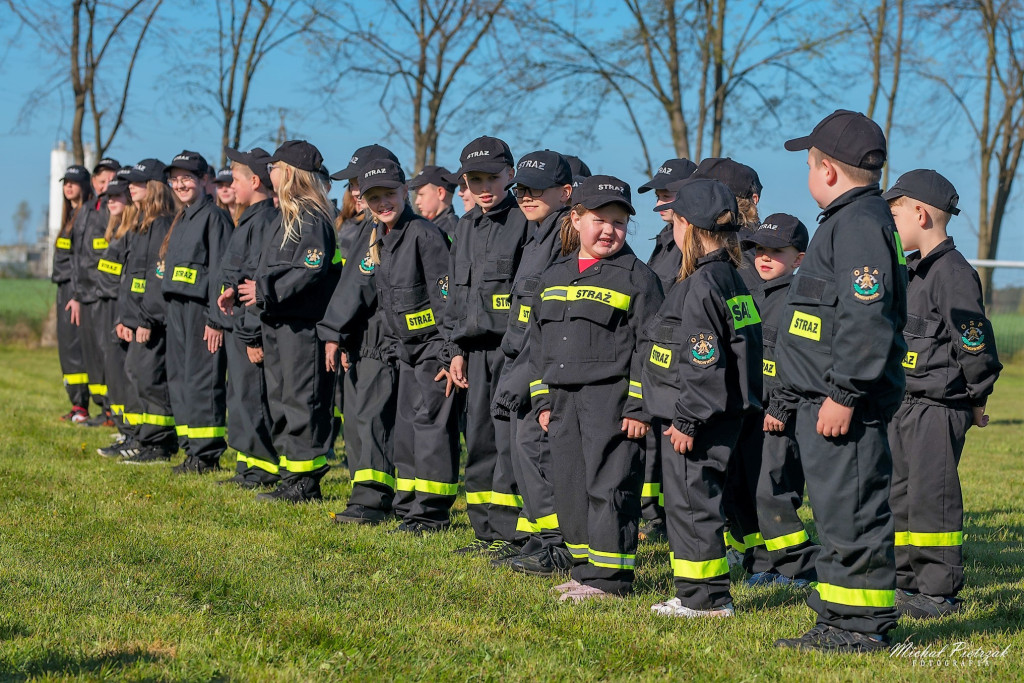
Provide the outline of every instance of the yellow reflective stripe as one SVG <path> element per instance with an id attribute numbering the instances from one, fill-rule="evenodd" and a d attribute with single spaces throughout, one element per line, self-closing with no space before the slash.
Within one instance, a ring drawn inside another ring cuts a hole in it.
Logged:
<path id="1" fill-rule="evenodd" d="M 175 431 L 177 436 L 186 436 L 187 438 L 188 433 L 188 429 L 187 425 L 175 425 Z"/>
<path id="2" fill-rule="evenodd" d="M 542 380 L 536 380 L 531 382 L 530 383 L 530 394 L 531 398 L 537 396 L 547 394 L 549 393 L 549 389 L 548 385 L 544 384 Z"/>
<path id="3" fill-rule="evenodd" d="M 905 546 L 910 545 L 910 532 L 906 531 L 896 531 L 895 534 L 895 546 Z"/>
<path id="4" fill-rule="evenodd" d="M 57 238 L 55 245 L 57 249 L 67 250 L 71 249 L 72 244 L 70 238 Z"/>
<path id="5" fill-rule="evenodd" d="M 542 291 L 541 296 L 542 301 L 555 300 L 565 301 L 568 292 L 568 288 L 564 287 L 551 287 Z"/>
<path id="6" fill-rule="evenodd" d="M 557 514 L 555 513 L 538 518 L 535 523 L 543 530 L 555 530 L 559 528 L 559 524 Z"/>
<path id="7" fill-rule="evenodd" d="M 396 480 L 396 490 L 406 492 L 414 491 L 415 487 L 415 479 L 405 479 L 398 477 Z"/>
<path id="8" fill-rule="evenodd" d="M 340 408 L 336 406 L 334 408 L 334 417 L 338 418 L 342 418 L 343 414 Z"/>
<path id="9" fill-rule="evenodd" d="M 896 252 L 898 264 L 903 265 L 907 265 L 906 257 L 903 248 L 901 239 L 898 232 L 894 231 L 893 233 L 896 245 Z"/>
<path id="10" fill-rule="evenodd" d="M 812 340 L 817 342 L 821 340 L 821 318 L 803 312 L 795 309 L 788 332 L 791 334 Z"/>
<path id="11" fill-rule="evenodd" d="M 92 241 L 92 248 L 95 250 L 103 250 L 108 248 L 109 244 L 107 240 L 103 238 L 94 238 Z"/>
<path id="12" fill-rule="evenodd" d="M 88 384 L 88 377 L 87 373 L 73 373 L 71 374 L 63 374 L 63 381 L 65 385 L 75 385 Z"/>
<path id="13" fill-rule="evenodd" d="M 130 425 L 137 425 L 143 423 L 143 414 L 139 413 L 134 413 L 122 412 L 122 418 L 124 422 Z"/>
<path id="14" fill-rule="evenodd" d="M 236 461 L 245 464 L 249 463 L 248 462 L 248 457 L 242 453 L 238 452 L 236 457 Z"/>
<path id="15" fill-rule="evenodd" d="M 340 247 L 336 247 L 334 254 L 332 258 L 332 264 L 336 264 L 341 263 L 344 267 L 345 260 L 342 256 L 341 252 Z"/>
<path id="16" fill-rule="evenodd" d="M 819 582 L 815 588 L 823 601 L 852 606 L 863 607 L 895 607 L 895 590 L 861 589 L 847 588 Z"/>
<path id="17" fill-rule="evenodd" d="M 589 556 L 587 544 L 574 544 L 566 543 L 565 545 L 575 559 L 585 559 Z"/>
<path id="18" fill-rule="evenodd" d="M 132 278 L 131 287 L 131 292 L 136 293 L 145 293 L 146 289 L 146 280 L 143 278 Z"/>
<path id="19" fill-rule="evenodd" d="M 490 504 L 513 507 L 523 508 L 523 500 L 522 496 L 495 492 L 490 492 L 491 497 Z"/>
<path id="20" fill-rule="evenodd" d="M 187 428 L 187 434 L 188 438 L 193 439 L 214 438 L 226 436 L 226 427 L 190 427 Z"/>
<path id="21" fill-rule="evenodd" d="M 279 474 L 279 465 L 254 457 L 251 457 L 246 460 L 248 466 L 258 468 L 272 474 Z"/>
<path id="22" fill-rule="evenodd" d="M 118 276 L 122 274 L 123 264 L 103 259 L 100 259 L 97 265 L 99 271 Z"/>
<path id="23" fill-rule="evenodd" d="M 177 266 L 173 269 L 172 276 L 172 281 L 177 282 L 185 282 L 191 284 L 195 284 L 197 277 L 197 270 L 181 266 Z"/>
<path id="24" fill-rule="evenodd" d="M 511 310 L 511 302 L 510 295 L 506 294 L 497 294 L 492 296 L 492 306 L 493 310 Z"/>
<path id="25" fill-rule="evenodd" d="M 661 493 L 661 483 L 645 483 L 642 488 L 641 497 L 649 498 L 659 496 Z"/>
<path id="26" fill-rule="evenodd" d="M 692 561 L 676 558 L 672 555 L 671 560 L 674 576 L 682 578 L 699 580 L 712 578 L 729 574 L 728 560 L 724 557 L 706 561 Z"/>
<path id="27" fill-rule="evenodd" d="M 912 545 L 918 547 L 950 547 L 963 545 L 963 531 L 927 533 L 917 532 L 904 532 L 907 536 L 908 545 Z"/>
<path id="28" fill-rule="evenodd" d="M 749 295 L 740 295 L 727 300 L 726 304 L 732 315 L 734 322 L 734 329 L 738 330 L 750 325 L 762 323 L 758 311 L 751 296 Z"/>
<path id="29" fill-rule="evenodd" d="M 369 481 L 375 481 L 384 484 L 393 490 L 395 487 L 395 478 L 386 472 L 369 469 L 357 470 L 353 475 L 352 482 L 355 483 Z"/>
<path id="30" fill-rule="evenodd" d="M 806 530 L 802 529 L 800 531 L 778 537 L 763 540 L 768 551 L 775 551 L 799 545 L 810 540 Z"/>
<path id="31" fill-rule="evenodd" d="M 765 545 L 765 542 L 760 532 L 744 536 L 743 541 L 743 545 L 749 549 L 750 548 L 758 546 Z"/>
<path id="32" fill-rule="evenodd" d="M 490 502 L 491 492 L 489 491 L 482 491 L 468 492 L 467 490 L 466 499 L 468 505 L 488 504 Z"/>
<path id="33" fill-rule="evenodd" d="M 406 314 L 405 318 L 408 331 L 417 330 L 436 325 L 432 309 L 429 308 L 422 311 Z"/>
<path id="34" fill-rule="evenodd" d="M 531 306 L 523 305 L 521 303 L 519 310 L 518 317 L 518 321 L 522 323 L 529 323 L 530 315 L 532 308 Z"/>
<path id="35" fill-rule="evenodd" d="M 174 426 L 175 422 L 172 415 L 161 415 L 144 413 L 142 419 L 145 424 L 160 426 Z"/>
<path id="36" fill-rule="evenodd" d="M 115 414 L 115 415 L 123 413 L 125 408 L 124 404 L 110 404 L 110 409 L 111 413 Z"/>
<path id="37" fill-rule="evenodd" d="M 639 399 L 643 400 L 643 395 L 642 386 L 641 382 L 638 382 L 630 380 L 629 383 L 629 387 L 628 396 Z"/>
<path id="38" fill-rule="evenodd" d="M 310 460 L 300 461 L 288 460 L 286 456 L 279 456 L 279 467 L 285 468 L 288 472 L 295 473 L 304 473 L 311 472 L 327 465 L 326 455 L 322 455 Z"/>
<path id="39" fill-rule="evenodd" d="M 516 531 L 527 533 L 539 533 L 542 529 L 537 523 L 530 522 L 526 517 L 519 517 L 517 520 Z"/>
<path id="40" fill-rule="evenodd" d="M 567 287 L 553 287 L 545 289 L 541 295 L 542 301 L 552 300 L 571 301 L 592 301 L 605 304 L 614 308 L 622 310 L 628 310 L 631 299 L 629 295 L 613 290 L 605 288 L 584 286 L 569 286 Z"/>
<path id="41" fill-rule="evenodd" d="M 453 483 L 439 482 L 416 478 L 415 481 L 415 491 L 422 493 L 427 493 L 445 496 L 456 496 L 458 491 L 458 483 Z"/>
<path id="42" fill-rule="evenodd" d="M 746 546 L 735 538 L 729 530 L 724 533 L 724 538 L 725 544 L 729 547 L 731 547 L 741 553 L 746 552 Z"/>
<path id="43" fill-rule="evenodd" d="M 103 396 L 107 395 L 108 391 L 108 386 L 104 384 L 89 384 L 88 388 L 91 394 Z"/>

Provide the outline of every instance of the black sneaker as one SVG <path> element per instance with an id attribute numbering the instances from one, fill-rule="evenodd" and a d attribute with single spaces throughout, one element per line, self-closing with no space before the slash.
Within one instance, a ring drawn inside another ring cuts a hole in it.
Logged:
<path id="1" fill-rule="evenodd" d="M 920 593 L 908 596 L 902 603 L 897 605 L 900 616 L 905 616 L 917 619 L 939 619 L 959 611 L 961 607 L 961 600 L 940 596 L 931 596 Z"/>
<path id="2" fill-rule="evenodd" d="M 572 567 L 572 557 L 568 552 L 557 549 L 549 550 L 545 549 L 528 555 L 521 555 L 508 561 L 505 565 L 515 572 L 533 576 L 550 576 L 567 573 Z"/>
<path id="3" fill-rule="evenodd" d="M 895 605 L 898 611 L 909 599 L 918 594 L 916 592 L 903 589 L 897 588 L 895 592 Z"/>
<path id="4" fill-rule="evenodd" d="M 522 545 L 512 542 L 501 540 L 494 540 L 487 548 L 486 553 L 491 559 L 492 566 L 522 555 L 521 554 Z"/>
<path id="5" fill-rule="evenodd" d="M 425 534 L 437 533 L 448 529 L 448 525 L 438 526 L 431 526 L 418 521 L 410 522 L 404 521 L 397 527 L 389 532 L 392 533 L 407 533 L 412 535 L 421 536 Z"/>
<path id="6" fill-rule="evenodd" d="M 295 504 L 323 500 L 322 494 L 318 480 L 311 477 L 299 477 L 288 480 L 282 480 L 274 491 L 261 493 L 256 496 L 256 500 L 263 502 L 274 502 L 281 501 Z"/>
<path id="7" fill-rule="evenodd" d="M 111 413 L 108 411 L 103 411 L 81 423 L 85 426 L 90 427 L 112 427 L 116 426 Z"/>
<path id="8" fill-rule="evenodd" d="M 150 447 L 138 448 L 132 449 L 135 454 L 123 457 L 120 464 L 137 465 L 144 465 L 161 464 L 166 463 L 170 460 L 171 454 L 164 449 L 159 447 L 151 446 Z"/>
<path id="9" fill-rule="evenodd" d="M 230 478 L 224 480 L 220 480 L 215 483 L 218 485 L 241 485 L 245 480 L 243 473 L 238 472 Z"/>
<path id="10" fill-rule="evenodd" d="M 177 475 L 196 474 L 206 474 L 222 470 L 218 463 L 210 463 L 194 457 L 188 456 L 181 464 L 172 468 L 172 473 Z"/>
<path id="11" fill-rule="evenodd" d="M 335 523 L 344 524 L 367 525 L 378 525 L 388 520 L 389 514 L 385 511 L 360 505 L 350 505 L 343 512 L 337 513 L 330 513 L 330 517 Z"/>
<path id="12" fill-rule="evenodd" d="M 888 651 L 890 647 L 890 641 L 884 635 L 878 634 L 871 635 L 845 630 L 822 624 L 819 624 L 799 638 L 775 640 L 775 647 L 794 649 L 801 651 L 816 651 L 828 653 L 867 653 Z"/>
<path id="13" fill-rule="evenodd" d="M 487 541 L 477 538 L 469 544 L 452 551 L 456 554 L 466 555 L 471 554 L 482 554 L 487 552 L 490 545 L 491 544 Z"/>
<path id="14" fill-rule="evenodd" d="M 640 527 L 638 533 L 638 540 L 648 542 L 659 542 L 667 539 L 665 521 L 661 519 L 646 520 Z"/>
<path id="15" fill-rule="evenodd" d="M 97 448 L 96 451 L 100 456 L 111 458 L 121 458 L 127 455 L 135 455 L 137 450 L 141 449 L 141 445 L 137 443 L 130 437 L 125 437 L 120 442 L 116 441 L 109 446 L 101 448 Z"/>

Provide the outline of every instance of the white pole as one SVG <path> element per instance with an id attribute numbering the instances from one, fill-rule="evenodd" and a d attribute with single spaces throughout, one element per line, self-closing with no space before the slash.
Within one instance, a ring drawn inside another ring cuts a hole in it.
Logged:
<path id="1" fill-rule="evenodd" d="M 51 151 L 51 160 L 49 194 L 49 206 L 48 237 L 44 257 L 45 269 L 48 273 L 53 257 L 53 252 L 56 240 L 61 228 L 61 221 L 63 210 L 63 189 L 60 181 L 71 162 L 71 154 L 64 141 L 59 141 L 58 146 Z"/>

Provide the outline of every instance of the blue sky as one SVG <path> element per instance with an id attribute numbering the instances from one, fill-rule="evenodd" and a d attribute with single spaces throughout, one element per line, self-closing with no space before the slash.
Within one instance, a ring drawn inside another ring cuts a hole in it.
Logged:
<path id="1" fill-rule="evenodd" d="M 292 136 L 306 138 L 319 147 L 332 171 L 344 165 L 354 148 L 376 141 L 391 147 L 408 166 L 413 162 L 411 145 L 402 137 L 384 138 L 385 130 L 372 88 L 355 88 L 329 112 L 316 105 L 317 81 L 333 68 L 342 71 L 341 65 L 314 62 L 299 44 L 292 51 L 282 51 L 257 77 L 251 98 L 249 122 L 242 146 L 270 146 L 269 137 L 280 123 L 274 108 L 282 103 L 290 110 L 285 121 Z M 29 93 L 52 74 L 52 63 L 34 35 L 24 32 L 13 42 L 17 27 L 6 7 L 0 8 L 0 89 L 6 102 L 0 110 L 0 139 L 8 162 L 0 170 L 0 180 L 8 197 L 6 213 L 0 215 L 0 244 L 16 240 L 10 217 L 21 198 L 32 206 L 34 229 L 46 204 L 50 149 L 68 134 L 71 119 L 70 88 L 34 111 L 28 126 L 16 127 L 19 110 Z M 176 61 L 154 43 L 144 47 L 125 129 L 108 153 L 124 163 L 151 156 L 166 160 L 184 148 L 199 150 L 213 160 L 219 156 L 219 124 L 215 119 L 185 110 L 183 103 L 201 101 L 202 95 L 172 86 L 165 74 Z M 817 120 L 837 108 L 866 109 L 865 89 L 854 84 L 832 100 L 817 99 L 808 111 L 760 134 L 756 139 L 727 139 L 725 154 L 756 168 L 765 187 L 759 213 L 763 217 L 779 211 L 795 214 L 813 229 L 818 209 L 806 191 L 805 154 L 786 152 L 781 145 L 788 138 L 806 134 Z M 977 163 L 967 130 L 948 125 L 937 139 L 926 130 L 900 126 L 890 141 L 890 183 L 903 171 L 924 167 L 938 169 L 956 185 L 961 196 L 962 214 L 951 222 L 950 232 L 968 258 L 976 255 L 976 218 L 978 214 Z M 594 172 L 620 176 L 635 189 L 648 179 L 640 172 L 643 157 L 620 109 L 610 107 L 594 112 L 596 141 L 582 150 L 567 143 L 574 131 L 553 124 L 538 145 L 583 157 Z M 462 146 L 476 135 L 488 134 L 504 138 L 518 157 L 533 149 L 517 131 L 546 127 L 520 125 L 503 132 L 500 125 L 473 126 L 463 121 L 460 135 L 441 137 L 439 162 L 454 169 Z M 649 240 L 662 226 L 652 211 L 654 193 L 634 196 L 638 213 L 632 245 L 642 256 L 650 251 Z M 1024 261 L 1024 242 L 1017 227 L 1024 218 L 1018 188 L 1005 224 L 998 258 Z M 655 163 L 673 155 L 668 134 L 653 137 Z M 999 284 L 1024 284 L 1024 271 L 999 272 Z M 562 96 L 561 91 L 540 96 L 548 106 Z M 183 10 L 174 5 L 169 19 L 181 21 Z"/>

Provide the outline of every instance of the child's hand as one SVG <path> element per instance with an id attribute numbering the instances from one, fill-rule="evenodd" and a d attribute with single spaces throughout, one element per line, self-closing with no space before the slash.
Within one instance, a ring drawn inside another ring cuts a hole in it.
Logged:
<path id="1" fill-rule="evenodd" d="M 76 300 L 71 298 L 66 305 L 64 311 L 70 311 L 70 323 L 76 326 L 80 326 L 81 315 L 80 317 L 81 304 Z"/>
<path id="2" fill-rule="evenodd" d="M 118 322 L 115 328 L 115 333 L 118 338 L 126 342 L 132 342 L 134 337 L 133 331 L 122 324 Z"/>
<path id="3" fill-rule="evenodd" d="M 550 410 L 546 409 L 539 412 L 538 417 L 538 422 L 546 434 L 548 432 L 550 416 Z"/>
<path id="4" fill-rule="evenodd" d="M 264 359 L 264 351 L 262 347 L 251 347 L 247 346 L 246 349 L 247 356 L 251 364 L 261 364 Z"/>
<path id="5" fill-rule="evenodd" d="M 776 418 L 766 413 L 765 416 L 763 426 L 763 431 L 776 433 L 784 431 L 785 427 L 784 423 Z"/>
<path id="6" fill-rule="evenodd" d="M 983 428 L 989 424 L 989 416 L 985 414 L 986 406 L 981 406 L 979 407 L 972 407 L 972 425 Z"/>
<path id="7" fill-rule="evenodd" d="M 227 287 L 219 296 L 217 302 L 218 308 L 226 315 L 233 315 L 233 308 L 235 295 L 235 291 L 233 287 Z"/>
<path id="8" fill-rule="evenodd" d="M 662 433 L 670 438 L 673 448 L 677 453 L 682 454 L 688 453 L 693 449 L 694 437 L 689 436 L 678 430 L 672 425 Z"/>
<path id="9" fill-rule="evenodd" d="M 351 366 L 350 359 L 348 353 L 344 351 L 341 352 L 340 360 L 342 368 L 345 372 L 348 372 Z"/>
<path id="10" fill-rule="evenodd" d="M 207 342 L 208 350 L 211 354 L 216 353 L 221 347 L 223 343 L 223 330 L 217 330 L 207 325 L 204 330 L 203 340 Z"/>
<path id="11" fill-rule="evenodd" d="M 337 342 L 329 341 L 325 343 L 325 367 L 328 372 L 335 372 L 337 369 L 337 357 L 340 346 Z"/>
<path id="12" fill-rule="evenodd" d="M 816 427 L 817 433 L 828 438 L 836 438 L 847 434 L 852 420 L 854 408 L 843 406 L 834 401 L 830 398 L 826 398 L 819 411 Z"/>
<path id="13" fill-rule="evenodd" d="M 238 285 L 238 292 L 240 300 L 245 306 L 251 306 L 255 304 L 257 299 L 256 294 L 256 284 L 254 280 L 247 279 Z"/>
<path id="14" fill-rule="evenodd" d="M 621 430 L 627 433 L 628 438 L 635 439 L 643 438 L 649 430 L 649 424 L 641 421 L 630 418 L 623 418 L 622 423 Z"/>
<path id="15" fill-rule="evenodd" d="M 141 327 L 141 326 L 136 329 L 135 337 L 135 341 L 139 343 L 145 344 L 150 340 L 151 336 L 151 331 L 149 328 Z"/>

